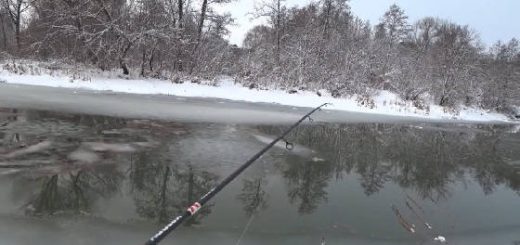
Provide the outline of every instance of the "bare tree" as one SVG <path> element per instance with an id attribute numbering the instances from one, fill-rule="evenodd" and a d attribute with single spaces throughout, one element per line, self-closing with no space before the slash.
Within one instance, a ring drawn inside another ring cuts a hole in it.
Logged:
<path id="1" fill-rule="evenodd" d="M 21 39 L 20 35 L 22 26 L 22 15 L 29 9 L 31 5 L 31 1 L 29 0 L 3 0 L 2 4 L 3 4 L 4 8 L 7 12 L 9 16 L 11 22 L 14 27 L 15 33 L 17 51 L 19 52 L 21 48 Z"/>
<path id="2" fill-rule="evenodd" d="M 433 48 L 432 56 L 435 67 L 433 71 L 438 82 L 435 88 L 439 105 L 444 106 L 448 105 L 452 106 L 462 99 L 461 94 L 464 90 L 464 82 L 471 82 L 472 69 L 475 68 L 476 55 L 478 52 L 477 48 L 473 44 L 477 37 L 467 26 L 460 26 L 446 21 L 440 24 L 436 30 L 436 39 Z"/>
<path id="3" fill-rule="evenodd" d="M 242 47 L 231 46 L 226 39 L 227 27 L 233 23 L 231 16 L 214 11 L 215 7 L 230 0 L 22 0 L 0 0 L 0 46 L 4 51 L 16 45 L 17 55 L 23 50 L 33 58 L 56 59 L 97 66 L 101 69 L 120 69 L 124 75 L 132 73 L 171 80 L 175 82 L 188 75 L 207 78 L 222 74 L 235 76 L 248 87 L 277 87 L 293 93 L 299 90 L 312 90 L 320 94 L 323 88 L 336 97 L 354 94 L 361 95 L 360 104 L 371 106 L 370 95 L 379 90 L 389 90 L 414 103 L 418 107 L 425 109 L 425 100 L 431 98 L 438 104 L 456 109 L 461 104 L 482 106 L 487 108 L 508 111 L 520 99 L 518 41 L 514 39 L 507 43 L 499 42 L 488 52 L 480 42 L 477 34 L 469 27 L 436 18 L 427 17 L 409 26 L 407 14 L 397 5 L 392 5 L 375 26 L 357 17 L 351 11 L 348 0 L 320 0 L 301 7 L 285 8 L 285 0 L 264 0 L 255 6 L 253 18 L 267 18 L 267 24 L 252 28 L 247 34 Z"/>
<path id="4" fill-rule="evenodd" d="M 390 40 L 390 44 L 398 43 L 404 40 L 407 36 L 409 32 L 410 28 L 407 22 L 408 16 L 406 16 L 404 11 L 397 4 L 392 4 L 389 9 L 384 15 L 381 20 L 381 25 L 385 28 L 387 36 Z"/>
<path id="5" fill-rule="evenodd" d="M 8 33 L 7 27 L 8 29 L 7 22 L 7 15 L 8 15 L 6 10 L 4 7 L 4 5 L 0 5 L 0 25 L 2 37 L 2 48 L 3 50 L 7 50 L 8 44 Z"/>
<path id="6" fill-rule="evenodd" d="M 514 113 L 511 105 L 517 104 L 518 106 L 520 95 L 520 45 L 517 39 L 513 38 L 508 43 L 503 43 L 499 41 L 493 45 L 490 51 L 492 58 L 486 63 L 489 67 L 488 74 L 491 81 L 487 85 L 484 90 L 484 103 L 491 107 L 507 113 Z"/>
<path id="7" fill-rule="evenodd" d="M 267 17 L 271 26 L 274 31 L 274 35 L 275 59 L 278 64 L 280 60 L 281 47 L 281 43 L 283 32 L 283 21 L 286 10 L 284 4 L 285 0 L 268 0 L 266 1 L 262 1 L 259 5 L 255 6 L 255 10 L 253 14 L 254 18 Z"/>

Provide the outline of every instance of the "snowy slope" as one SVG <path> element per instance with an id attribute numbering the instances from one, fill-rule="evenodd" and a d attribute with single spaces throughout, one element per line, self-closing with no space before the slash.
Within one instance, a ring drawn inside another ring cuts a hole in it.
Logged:
<path id="1" fill-rule="evenodd" d="M 324 103 L 332 103 L 327 109 L 397 116 L 408 116 L 433 119 L 458 120 L 481 122 L 488 122 L 492 121 L 507 122 L 511 121 L 504 115 L 475 108 L 462 108 L 458 114 L 447 112 L 441 106 L 431 105 L 428 111 L 419 109 L 413 106 L 411 102 L 402 101 L 396 94 L 386 91 L 379 91 L 376 96 L 372 98 L 373 103 L 368 106 L 360 104 L 360 98 L 355 96 L 348 98 L 334 98 L 325 91 L 321 91 L 321 96 L 309 91 L 299 91 L 293 95 L 281 90 L 262 90 L 250 89 L 234 83 L 232 78 L 221 79 L 216 86 L 204 85 L 187 82 L 181 84 L 173 83 L 169 81 L 153 79 L 137 79 L 109 78 L 105 75 L 95 74 L 87 78 L 73 79 L 73 76 L 58 72 L 53 75 L 43 74 L 34 75 L 22 74 L 15 74 L 0 67 L 0 82 L 19 84 L 80 89 L 86 89 L 100 91 L 109 91 L 125 93 L 173 95 L 187 97 L 202 97 L 219 98 L 240 101 L 268 103 L 274 103 L 283 105 L 303 107 L 315 107 Z"/>

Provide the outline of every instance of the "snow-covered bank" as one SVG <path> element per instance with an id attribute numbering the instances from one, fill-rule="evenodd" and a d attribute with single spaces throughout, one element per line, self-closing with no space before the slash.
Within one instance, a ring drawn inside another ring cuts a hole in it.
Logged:
<path id="1" fill-rule="evenodd" d="M 321 96 L 316 93 L 308 91 L 301 91 L 291 94 L 281 90 L 264 90 L 250 89 L 234 83 L 232 78 L 224 78 L 216 82 L 215 86 L 193 83 L 189 81 L 182 83 L 173 83 L 169 81 L 154 79 L 128 79 L 115 76 L 111 78 L 105 74 L 92 72 L 87 76 L 70 75 L 64 72 L 46 72 L 26 70 L 23 74 L 17 74 L 8 69 L 0 68 L 0 82 L 18 84 L 93 90 L 100 91 L 108 91 L 138 94 L 152 94 L 171 95 L 187 97 L 198 97 L 217 98 L 258 103 L 274 103 L 283 105 L 303 107 L 313 107 L 325 103 L 333 103 L 326 109 L 386 115 L 414 117 L 439 120 L 459 120 L 481 122 L 510 122 L 509 118 L 504 115 L 475 108 L 461 108 L 458 113 L 448 112 L 440 106 L 430 105 L 428 110 L 416 108 L 411 102 L 404 101 L 394 94 L 387 91 L 380 91 L 372 98 L 367 100 L 357 96 L 346 98 L 334 98 L 324 90 L 320 92 Z"/>

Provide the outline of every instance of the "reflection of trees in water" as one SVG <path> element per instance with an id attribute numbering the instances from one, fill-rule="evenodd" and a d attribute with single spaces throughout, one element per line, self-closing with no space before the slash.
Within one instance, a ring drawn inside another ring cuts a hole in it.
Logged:
<path id="1" fill-rule="evenodd" d="M 95 202 L 101 198 L 107 198 L 118 192 L 121 183 L 124 177 L 114 166 L 104 166 L 86 171 L 79 170 L 74 172 L 63 173 L 40 177 L 36 182 L 40 184 L 38 190 L 26 205 L 26 210 L 27 214 L 34 215 L 48 214 L 50 215 L 61 212 L 70 212 L 75 213 L 90 212 Z"/>
<path id="2" fill-rule="evenodd" d="M 4 137 L 0 147 L 5 149 L 3 157 L 5 161 L 14 166 L 24 166 L 16 174 L 13 196 L 26 196 L 25 210 L 28 215 L 51 215 L 56 213 L 67 212 L 77 213 L 90 211 L 97 200 L 111 196 L 117 192 L 124 176 L 115 165 L 106 164 L 92 165 L 72 160 L 68 156 L 78 148 L 81 142 L 92 135 L 99 136 L 99 131 L 120 127 L 125 124 L 120 119 L 82 115 L 69 116 L 71 115 L 50 112 L 9 110 L 10 116 L 3 118 L 0 129 Z M 112 161 L 123 160 L 115 155 L 105 154 L 103 161 L 107 163 Z M 31 195 L 22 195 L 16 192 L 25 191 L 26 186 L 31 186 L 34 191 Z M 43 142 L 48 142 L 51 147 L 35 147 Z M 19 154 L 6 154 L 10 152 Z"/>
<path id="3" fill-rule="evenodd" d="M 2 146 L 0 148 L 0 154 L 4 153 L 10 149 L 21 147 L 23 147 L 25 138 L 24 140 L 22 133 L 17 130 L 5 130 L 10 128 L 12 124 L 23 122 L 26 120 L 26 113 L 20 112 L 16 109 L 0 109 L 0 134 Z"/>
<path id="4" fill-rule="evenodd" d="M 130 173 L 130 182 L 138 214 L 143 217 L 148 219 L 155 220 L 159 223 L 166 223 L 173 217 L 184 211 L 190 205 L 212 188 L 216 184 L 217 176 L 206 171 L 195 170 L 192 165 L 183 166 L 173 162 L 175 156 L 168 155 L 168 144 L 162 144 L 162 147 L 152 151 L 138 153 L 133 161 Z M 187 225 L 196 224 L 211 212 L 211 205 L 206 205 L 197 214 L 189 219 L 186 223 Z"/>
<path id="5" fill-rule="evenodd" d="M 300 128 L 291 136 L 299 143 L 314 149 L 328 160 L 325 164 L 307 163 L 296 164 L 288 160 L 284 175 L 287 179 L 289 186 L 312 186 L 308 184 L 313 182 L 324 183 L 313 186 L 318 200 L 324 200 L 326 183 L 334 176 L 339 179 L 345 174 L 354 172 L 360 176 L 360 182 L 367 196 L 377 192 L 390 180 L 403 187 L 415 190 L 421 197 L 435 201 L 450 197 L 450 187 L 455 182 L 461 181 L 470 176 L 478 182 L 486 194 L 492 193 L 498 185 L 505 185 L 516 192 L 520 191 L 520 173 L 509 162 L 520 159 L 520 152 L 513 150 L 518 147 L 518 142 L 503 142 L 502 138 L 507 137 L 506 129 L 499 126 L 483 126 L 486 130 L 452 127 L 448 130 L 441 128 L 420 128 L 403 125 L 363 124 L 359 125 L 326 126 L 320 125 Z M 276 134 L 280 129 L 275 127 L 259 127 L 265 133 Z M 294 198 L 299 193 L 307 193 L 303 191 L 296 191 L 289 192 L 290 198 Z M 313 195 L 307 195 L 311 200 Z"/>
<path id="6" fill-rule="evenodd" d="M 217 176 L 207 171 L 198 170 L 189 164 L 175 162 L 178 152 L 172 147 L 184 130 L 179 125 L 147 121 L 115 119 L 108 117 L 74 116 L 54 116 L 50 113 L 14 112 L 15 116 L 11 116 L 1 119 L 8 124 L 0 124 L 0 131 L 3 136 L 0 147 L 1 153 L 47 140 L 53 143 L 51 147 L 39 152 L 9 158 L 10 163 L 27 163 L 30 159 L 53 164 L 37 169 L 24 170 L 26 174 L 19 178 L 37 186 L 34 195 L 28 196 L 27 207 L 30 214 L 52 214 L 63 211 L 74 212 L 90 211 L 97 200 L 115 195 L 127 177 L 138 213 L 144 218 L 163 223 L 179 213 L 216 184 Z M 416 191 L 421 197 L 436 201 L 450 196 L 450 187 L 455 183 L 470 177 L 479 183 L 486 194 L 492 193 L 499 185 L 504 185 L 520 194 L 519 140 L 505 134 L 502 128 L 489 126 L 484 133 L 465 128 L 460 130 L 422 129 L 399 125 L 364 124 L 360 125 L 345 125 L 300 127 L 289 137 L 298 143 L 314 149 L 324 161 L 314 161 L 290 154 L 275 165 L 285 179 L 290 201 L 297 206 L 300 213 L 310 213 L 327 200 L 327 187 L 330 180 L 354 173 L 359 176 L 360 183 L 367 196 L 376 193 L 390 181 Z M 101 142 L 155 141 L 157 147 L 135 152 L 130 155 L 113 152 L 97 153 L 101 161 L 94 164 L 79 163 L 69 157 L 85 140 Z M 244 180 L 242 191 L 237 198 L 243 203 L 244 210 L 249 216 L 266 207 L 265 175 L 256 179 Z M 210 207 L 205 206 L 190 222 L 197 223 L 210 213 Z M 276 135 L 287 127 L 259 127 L 262 132 Z M 128 177 L 122 172 L 118 166 L 130 166 Z"/>
<path id="7" fill-rule="evenodd" d="M 388 158 L 392 163 L 393 167 L 397 170 L 394 176 L 394 180 L 402 187 L 415 190 L 419 196 L 435 201 L 448 198 L 451 194 L 449 188 L 452 183 L 457 179 L 462 179 L 462 169 L 461 154 L 464 154 L 466 143 L 460 140 L 459 135 L 443 132 L 422 132 L 408 128 L 397 134 L 393 132 L 388 153 Z"/>
<path id="8" fill-rule="evenodd" d="M 168 143 L 176 136 L 186 133 L 185 129 L 179 124 L 144 120 L 129 120 L 100 116 L 78 115 L 34 111 L 10 112 L 14 115 L 3 119 L 0 129 L 4 138 L 16 134 L 17 143 L 2 139 L 0 149 L 9 152 L 15 151 L 19 148 L 30 146 L 42 141 L 51 142 L 53 146 L 28 154 L 21 154 L 8 159 L 9 163 L 22 165 L 28 162 L 45 162 L 45 165 L 20 169 L 16 175 L 11 175 L 16 183 L 13 187 L 13 198 L 24 201 L 27 214 L 34 215 L 68 212 L 77 213 L 90 211 L 100 198 L 109 198 L 119 191 L 127 176 L 121 169 L 125 166 L 132 166 L 129 177 L 140 214 L 144 217 L 164 221 L 185 207 L 210 188 L 216 177 L 210 173 L 197 171 L 190 168 L 186 170 L 170 163 L 168 152 Z M 152 142 L 164 147 L 146 153 L 138 143 L 131 146 L 138 151 L 131 154 L 117 150 L 117 144 L 127 142 Z M 96 143 L 115 143 L 114 147 L 96 152 L 82 144 L 86 141 Z M 70 157 L 73 153 L 90 156 L 97 162 L 83 162 Z M 209 213 L 209 208 L 205 207 L 199 216 Z M 27 193 L 27 186 L 34 193 L 25 195 L 19 193 Z M 131 156 L 138 158 L 130 165 Z"/>
<path id="9" fill-rule="evenodd" d="M 486 194 L 490 194 L 495 190 L 497 186 L 503 184 L 520 194 L 520 176 L 519 165 L 513 165 L 512 162 L 520 160 L 520 152 L 518 151 L 520 142 L 503 142 L 503 139 L 497 135 L 485 136 L 480 135 L 475 138 L 475 143 L 479 146 L 471 149 L 473 151 L 468 156 L 468 162 L 472 162 L 474 166 L 473 171 L 469 173 L 479 182 Z"/>
<path id="10" fill-rule="evenodd" d="M 302 214 L 308 214 L 313 212 L 318 207 L 321 202 L 327 201 L 327 193 L 325 190 L 332 176 L 331 165 L 327 163 L 317 163 L 308 161 L 304 161 L 301 159 L 296 159 L 292 160 L 288 160 L 287 164 L 282 171 L 283 177 L 285 178 L 288 188 L 288 196 L 291 203 L 298 205 L 298 212 Z"/>
<path id="11" fill-rule="evenodd" d="M 384 149 L 385 146 L 381 134 L 376 133 L 372 133 L 372 127 L 365 125 L 352 132 L 354 135 L 344 135 L 342 138 L 348 141 L 352 141 L 352 143 L 347 151 L 351 152 L 351 159 L 343 157 L 346 165 L 350 165 L 348 169 L 356 168 L 356 172 L 361 176 L 360 182 L 362 187 L 364 188 L 365 194 L 370 195 L 379 191 L 390 178 L 390 173 L 391 168 L 386 161 L 386 153 Z M 357 151 L 350 150 L 359 146 L 367 146 L 365 147 L 359 147 Z M 341 148 L 342 142 L 337 142 L 336 146 Z M 376 127 L 380 127 L 377 124 Z"/>
<path id="12" fill-rule="evenodd" d="M 243 203 L 243 209 L 247 216 L 251 216 L 257 213 L 262 210 L 264 210 L 268 207 L 267 202 L 267 193 L 264 189 L 267 182 L 264 176 L 256 178 L 250 179 L 244 179 L 242 183 L 243 185 L 241 192 L 236 198 Z"/>

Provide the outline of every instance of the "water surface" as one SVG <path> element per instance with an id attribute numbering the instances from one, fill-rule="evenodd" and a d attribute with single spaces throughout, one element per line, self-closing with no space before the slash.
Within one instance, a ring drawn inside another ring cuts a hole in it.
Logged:
<path id="1" fill-rule="evenodd" d="M 503 125 L 395 124 L 325 124 L 317 122 L 298 127 L 287 139 L 296 145 L 294 150 L 288 152 L 281 143 L 271 150 L 183 226 L 170 236 L 163 244 L 434 244 L 433 238 L 439 235 L 445 236 L 450 244 L 518 244 L 520 238 L 520 135 L 517 128 Z M 0 109 L 0 244 L 141 244 L 160 227 L 178 214 L 285 129 L 286 125 L 214 123 L 192 123 L 162 120 L 149 120 L 14 109 Z"/>

